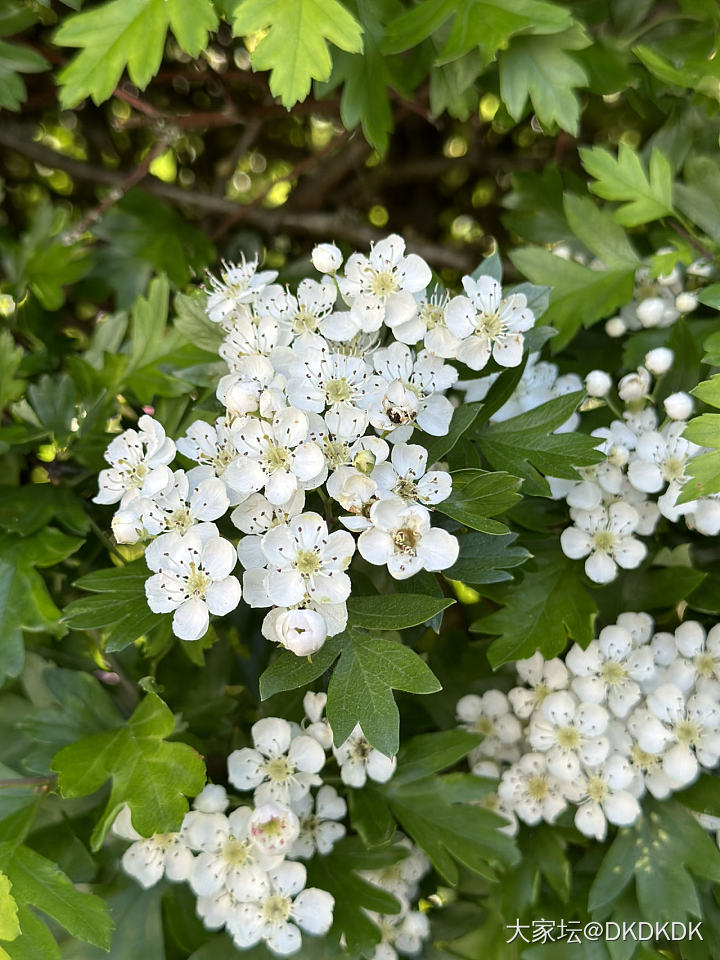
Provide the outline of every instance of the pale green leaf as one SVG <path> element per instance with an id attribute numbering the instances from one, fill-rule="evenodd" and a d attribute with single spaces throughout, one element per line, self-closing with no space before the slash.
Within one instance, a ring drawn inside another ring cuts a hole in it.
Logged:
<path id="1" fill-rule="evenodd" d="M 579 152 L 584 168 L 596 181 L 588 186 L 592 192 L 605 199 L 622 203 L 613 213 L 617 222 L 626 227 L 634 227 L 669 215 L 673 212 L 672 193 L 672 170 L 666 157 L 657 148 L 652 151 L 648 170 L 635 150 L 624 142 L 620 142 L 617 158 L 607 149 L 600 147 L 580 148 Z"/>
<path id="2" fill-rule="evenodd" d="M 347 603 L 350 626 L 372 630 L 401 630 L 425 623 L 456 602 L 450 598 L 408 594 L 393 594 L 372 596 L 350 596 Z"/>

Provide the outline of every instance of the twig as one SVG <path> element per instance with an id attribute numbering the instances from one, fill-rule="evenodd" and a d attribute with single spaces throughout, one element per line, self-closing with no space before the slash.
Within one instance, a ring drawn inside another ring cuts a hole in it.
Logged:
<path id="1" fill-rule="evenodd" d="M 679 235 L 682 237 L 701 254 L 705 258 L 711 261 L 715 258 L 715 253 L 711 250 L 689 232 L 685 227 L 681 225 L 677 219 L 673 218 L 669 220 L 670 227 Z"/>
<path id="2" fill-rule="evenodd" d="M 293 235 L 347 242 L 359 246 L 366 246 L 382 238 L 384 234 L 376 230 L 353 213 L 342 209 L 331 212 L 295 210 L 286 206 L 274 209 L 256 208 L 248 210 L 243 218 L 246 223 L 264 236 L 271 236 L 283 231 Z M 76 160 L 32 140 L 30 130 L 20 137 L 16 128 L 0 125 L 0 144 L 25 156 L 46 167 L 64 170 L 77 180 L 112 185 L 123 183 L 128 174 Z M 239 204 L 224 198 L 183 188 L 149 177 L 143 186 L 149 193 L 176 204 L 228 217 L 243 207 Z M 473 270 L 477 260 L 470 251 L 440 245 L 418 238 L 411 245 L 412 249 L 436 267 L 447 267 L 460 271 Z"/>
<path id="3" fill-rule="evenodd" d="M 9 779 L 0 779 L 0 789 L 9 788 L 33 786 L 51 786 L 55 784 L 57 779 L 57 775 L 49 775 L 47 776 L 25 777 Z"/>

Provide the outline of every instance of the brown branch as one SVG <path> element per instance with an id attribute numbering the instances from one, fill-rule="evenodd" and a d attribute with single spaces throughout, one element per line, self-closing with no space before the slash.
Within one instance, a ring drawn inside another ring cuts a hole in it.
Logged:
<path id="1" fill-rule="evenodd" d="M 264 236 L 272 236 L 280 232 L 317 239 L 343 241 L 359 246 L 367 246 L 383 237 L 384 233 L 376 230 L 350 210 L 342 209 L 332 212 L 295 210 L 284 206 L 276 209 L 253 208 L 244 212 L 243 221 Z M 129 175 L 125 172 L 112 170 L 68 157 L 32 140 L 32 131 L 0 125 L 0 144 L 23 155 L 48 168 L 64 170 L 79 181 L 112 185 L 122 184 Z M 236 214 L 244 206 L 233 201 L 166 183 L 149 176 L 142 187 L 150 193 L 175 204 L 227 217 Z M 417 238 L 410 245 L 413 250 L 437 267 L 446 267 L 460 271 L 472 270 L 477 258 L 467 249 L 454 249 Z"/>
<path id="2" fill-rule="evenodd" d="M 57 775 L 49 775 L 47 776 L 26 777 L 7 779 L 0 779 L 0 789 L 32 786 L 35 787 L 48 787 L 53 786 L 57 780 Z"/>

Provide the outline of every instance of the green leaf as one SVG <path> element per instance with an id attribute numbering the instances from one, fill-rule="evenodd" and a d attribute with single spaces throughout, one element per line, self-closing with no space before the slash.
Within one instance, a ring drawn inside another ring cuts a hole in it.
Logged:
<path id="1" fill-rule="evenodd" d="M 39 423 L 53 438 L 59 447 L 65 447 L 72 433 L 72 424 L 76 415 L 75 388 L 72 380 L 68 374 L 64 373 L 58 376 L 44 375 L 28 387 L 27 396 Z"/>
<path id="2" fill-rule="evenodd" d="M 641 610 L 670 609 L 684 600 L 701 585 L 708 575 L 702 571 L 680 565 L 664 568 L 652 568 L 624 571 L 623 575 L 597 593 L 604 615 L 609 607 L 618 613 L 631 608 Z"/>
<path id="3" fill-rule="evenodd" d="M 720 853 L 716 845 L 688 811 L 675 802 L 665 801 L 661 803 L 650 801 L 648 813 L 632 828 L 621 829 L 602 862 L 590 890 L 588 905 L 591 911 L 598 911 L 610 905 L 634 878 L 638 903 L 644 916 L 660 920 L 680 920 L 689 915 L 700 917 L 701 912 L 693 876 L 710 880 L 714 883 L 720 882 Z"/>
<path id="4" fill-rule="evenodd" d="M 452 598 L 405 594 L 349 597 L 347 603 L 350 627 L 371 630 L 400 630 L 424 624 L 456 602 Z"/>
<path id="5" fill-rule="evenodd" d="M 446 578 L 469 584 L 481 584 L 496 583 L 511 580 L 512 576 L 507 570 L 525 563 L 531 556 L 530 552 L 521 546 L 511 546 L 518 538 L 518 533 L 509 533 L 501 535 L 489 535 L 481 533 L 469 533 L 458 537 L 460 547 L 459 558 L 453 566 L 442 572 Z"/>
<path id="6" fill-rule="evenodd" d="M 342 744 L 352 732 L 356 724 L 360 724 L 364 735 L 371 744 L 387 756 L 396 755 L 399 745 L 399 712 L 392 693 L 392 689 L 419 694 L 431 694 L 441 689 L 439 682 L 425 662 L 410 648 L 389 640 L 352 633 L 331 678 L 328 690 L 327 715 L 336 744 Z"/>
<path id="7" fill-rule="evenodd" d="M 211 353 L 216 354 L 223 338 L 219 325 L 211 322 L 205 312 L 206 297 L 202 294 L 190 295 L 178 293 L 174 300 L 174 306 L 176 313 L 174 325 L 187 341 Z"/>
<path id="8" fill-rule="evenodd" d="M 325 673 L 338 657 L 344 642 L 345 634 L 340 634 L 326 640 L 321 649 L 310 658 L 302 658 L 287 650 L 281 650 L 262 674 L 259 682 L 261 699 L 265 700 L 280 692 L 297 689 L 310 683 Z"/>
<path id="9" fill-rule="evenodd" d="M 270 90 L 288 109 L 309 94 L 312 80 L 326 81 L 330 76 L 332 65 L 328 42 L 350 53 L 359 53 L 363 50 L 362 29 L 356 20 L 338 0 L 241 0 L 233 14 L 233 31 L 236 36 L 261 32 L 265 34 L 251 53 L 251 64 L 256 71 L 270 70 Z"/>
<path id="10" fill-rule="evenodd" d="M 0 108 L 18 111 L 28 95 L 25 84 L 19 74 L 24 73 L 37 73 L 49 69 L 50 65 L 43 55 L 28 47 L 0 40 Z"/>
<path id="11" fill-rule="evenodd" d="M 409 780 L 393 779 L 378 789 L 385 797 L 400 826 L 427 855 L 438 872 L 449 884 L 456 885 L 459 876 L 456 862 L 485 877 L 493 878 L 493 865 L 509 865 L 516 859 L 517 853 L 513 841 L 497 829 L 504 825 L 504 820 L 479 805 L 469 805 L 468 800 L 478 801 L 488 792 L 488 786 L 482 779 L 466 774 L 450 774 Z"/>
<path id="12" fill-rule="evenodd" d="M 89 95 L 97 105 L 110 97 L 126 66 L 132 82 L 143 90 L 160 68 L 168 27 L 172 30 L 180 46 L 192 57 L 197 57 L 207 45 L 209 32 L 216 28 L 218 20 L 210 0 L 112 0 L 110 2 L 70 17 L 63 21 L 54 38 L 56 44 L 81 50 L 60 73 L 58 79 L 62 88 L 60 96 L 62 106 L 69 109 Z"/>
<path id="13" fill-rule="evenodd" d="M 633 268 L 639 263 L 639 259 L 626 233 L 607 210 L 602 209 L 589 198 L 568 193 L 564 194 L 564 209 L 567 220 L 576 237 L 609 268 Z"/>
<path id="14" fill-rule="evenodd" d="M 720 783 L 716 775 L 703 773 L 693 784 L 680 792 L 675 794 L 674 798 L 692 810 L 715 817 L 720 816 Z"/>
<path id="15" fill-rule="evenodd" d="M 20 926 L 18 920 L 18 909 L 16 899 L 11 895 L 12 884 L 6 875 L 0 872 L 0 940 L 5 941 L 11 941 L 16 939 L 20 934 Z"/>
<path id="16" fill-rule="evenodd" d="M 523 119 L 529 98 L 541 124 L 551 129 L 555 124 L 577 137 L 579 126 L 580 104 L 574 90 L 588 85 L 588 77 L 583 67 L 567 52 L 588 46 L 589 41 L 581 29 L 575 28 L 560 35 L 524 37 L 515 39 L 507 50 L 501 51 L 498 57 L 500 76 L 500 94 L 510 114 L 517 122 Z"/>
<path id="17" fill-rule="evenodd" d="M 22 348 L 16 345 L 12 335 L 9 330 L 2 329 L 0 333 L 0 352 L 3 357 L 3 363 L 0 369 L 0 411 L 4 410 L 8 403 L 17 399 L 23 392 L 25 385 L 25 381 L 16 375 L 24 356 L 24 352 Z"/>
<path id="18" fill-rule="evenodd" d="M 604 458 L 595 448 L 596 438 L 575 432 L 554 433 L 575 411 L 583 396 L 582 390 L 550 400 L 530 411 L 496 424 L 490 424 L 475 438 L 483 453 L 492 466 L 499 470 L 507 470 L 526 480 L 523 490 L 530 495 L 549 496 L 549 486 L 543 475 L 577 480 L 575 467 L 588 466 L 598 462 Z M 437 509 L 443 509 L 445 504 L 439 504 Z"/>
<path id="19" fill-rule="evenodd" d="M 360 876 L 356 871 L 367 871 L 390 866 L 403 858 L 407 851 L 401 847 L 387 846 L 370 851 L 365 850 L 359 838 L 345 838 L 335 845 L 329 855 L 314 858 L 308 862 L 308 886 L 317 886 L 330 892 L 335 898 L 332 928 L 327 939 L 337 945 L 343 935 L 349 949 L 355 957 L 360 954 L 367 955 L 380 940 L 380 931 L 364 911 L 393 915 L 400 912 L 400 904 L 397 899 L 379 886 Z"/>
<path id="20" fill-rule="evenodd" d="M 629 302 L 633 295 L 635 268 L 630 266 L 606 271 L 594 270 L 574 262 L 565 260 L 540 247 L 524 247 L 510 252 L 510 259 L 521 272 L 535 283 L 548 283 L 551 287 L 550 305 L 544 317 L 545 321 L 557 329 L 558 334 L 553 343 L 553 349 L 558 350 L 566 346 L 582 326 L 588 327 L 601 319 L 611 316 L 617 308 Z"/>
<path id="21" fill-rule="evenodd" d="M 672 170 L 666 157 L 658 149 L 653 149 L 648 171 L 635 149 L 620 141 L 617 159 L 603 147 L 578 148 L 583 166 L 596 182 L 590 184 L 589 189 L 602 198 L 613 201 L 620 201 L 622 205 L 613 212 L 616 221 L 626 227 L 634 227 L 669 215 L 673 212 L 672 193 Z"/>
<path id="22" fill-rule="evenodd" d="M 593 639 L 593 630 L 597 607 L 592 597 L 581 584 L 576 565 L 553 554 L 549 562 L 545 562 L 539 569 L 525 572 L 521 584 L 505 592 L 500 598 L 503 608 L 473 623 L 470 629 L 473 632 L 498 636 L 488 648 L 487 655 L 493 669 L 509 661 L 530 657 L 538 649 L 548 660 L 561 653 L 570 638 L 584 647 Z"/>
<path id="23" fill-rule="evenodd" d="M 77 581 L 76 585 L 97 593 L 97 596 L 82 597 L 68 604 L 63 610 L 62 622 L 73 630 L 86 630 L 107 629 L 105 640 L 105 651 L 112 652 L 122 650 L 140 638 L 145 637 L 167 624 L 167 617 L 154 613 L 148 608 L 145 593 L 145 581 L 150 574 L 143 558 L 124 566 L 97 571 Z"/>
<path id="24" fill-rule="evenodd" d="M 720 447 L 720 414 L 707 413 L 695 418 L 689 422 L 682 435 L 687 439 L 700 446 L 711 447 Z"/>
<path id="25" fill-rule="evenodd" d="M 442 437 L 432 437 L 424 434 L 413 436 L 413 443 L 421 443 L 428 451 L 427 462 L 429 466 L 442 459 L 454 448 L 463 435 L 470 429 L 483 406 L 481 402 L 462 403 L 453 413 L 448 433 Z"/>
<path id="26" fill-rule="evenodd" d="M 188 807 L 186 797 L 198 794 L 205 783 L 205 767 L 199 754 L 186 744 L 165 741 L 174 729 L 174 716 L 160 698 L 150 693 L 141 702 L 126 725 L 121 728 L 94 734 L 62 749 L 53 759 L 52 769 L 58 773 L 58 785 L 62 795 L 68 797 L 86 796 L 98 790 L 109 778 L 113 782 L 105 810 L 92 835 L 92 849 L 98 849 L 112 822 L 124 803 L 130 807 L 133 826 L 143 836 L 177 830 Z"/>
<path id="27" fill-rule="evenodd" d="M 453 766 L 479 745 L 482 740 L 482 735 L 470 733 L 463 730 L 452 730 L 416 736 L 404 743 L 399 751 L 397 768 L 394 778 L 398 782 L 407 783 L 427 777 Z"/>
<path id="28" fill-rule="evenodd" d="M 436 510 L 475 530 L 492 535 L 502 535 L 508 532 L 507 525 L 489 518 L 497 514 L 504 513 L 520 500 L 519 490 L 522 480 L 505 472 L 494 473 L 481 470 L 466 469 L 452 472 L 453 487 L 451 494 L 447 499 L 436 505 Z"/>

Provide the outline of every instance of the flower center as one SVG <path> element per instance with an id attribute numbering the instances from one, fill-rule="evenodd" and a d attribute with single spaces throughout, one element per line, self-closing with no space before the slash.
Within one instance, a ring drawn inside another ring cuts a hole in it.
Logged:
<path id="1" fill-rule="evenodd" d="M 271 780 L 277 783 L 286 783 L 291 779 L 295 769 L 284 755 L 270 760 L 265 764 L 264 769 L 266 776 Z"/>
<path id="2" fill-rule="evenodd" d="M 700 737 L 701 732 L 698 724 L 692 720 L 686 719 L 677 724 L 674 731 L 677 739 L 680 743 L 689 746 L 694 745 Z"/>
<path id="3" fill-rule="evenodd" d="M 504 324 L 499 315 L 496 313 L 491 315 L 482 315 L 479 319 L 478 325 L 476 329 L 476 333 L 481 336 L 486 336 L 492 340 L 500 336 L 504 331 Z"/>
<path id="4" fill-rule="evenodd" d="M 577 729 L 571 725 L 558 727 L 556 736 L 558 744 L 565 749 L 574 750 L 578 748 L 580 744 L 580 735 Z"/>
<path id="5" fill-rule="evenodd" d="M 392 273 L 387 271 L 379 271 L 373 273 L 372 279 L 370 283 L 371 290 L 374 295 L 381 297 L 386 296 L 392 293 L 398 288 L 394 277 Z"/>
<path id="6" fill-rule="evenodd" d="M 415 556 L 416 547 L 421 538 L 418 532 L 411 528 L 408 527 L 397 530 L 393 536 L 393 542 L 397 552 Z"/>
<path id="7" fill-rule="evenodd" d="M 332 379 L 327 382 L 325 389 L 327 398 L 330 403 L 337 403 L 349 401 L 353 393 L 345 377 L 337 379 Z"/>
<path id="8" fill-rule="evenodd" d="M 605 662 L 600 672 L 600 676 L 608 685 L 613 686 L 621 683 L 626 679 L 627 673 L 626 668 L 616 661 L 609 660 Z"/>
<path id="9" fill-rule="evenodd" d="M 587 788 L 587 794 L 590 800 L 596 802 L 600 802 L 606 797 L 608 790 L 606 782 L 600 777 L 594 776 L 589 778 Z"/>
<path id="10" fill-rule="evenodd" d="M 271 472 L 280 469 L 288 469 L 291 462 L 291 456 L 288 449 L 272 441 L 268 443 L 265 455 L 265 460 Z"/>
<path id="11" fill-rule="evenodd" d="M 273 817 L 265 821 L 256 825 L 252 829 L 253 835 L 264 840 L 280 840 L 283 838 L 287 825 L 283 817 Z"/>
<path id="12" fill-rule="evenodd" d="M 296 334 L 300 334 L 304 332 L 314 332 L 317 328 L 318 319 L 312 312 L 306 308 L 301 306 L 296 313 L 293 319 L 293 329 Z"/>
<path id="13" fill-rule="evenodd" d="M 367 740 L 364 737 L 354 740 L 351 745 L 350 754 L 354 760 L 358 760 L 363 762 L 367 760 L 372 750 L 372 748 Z"/>
<path id="14" fill-rule="evenodd" d="M 416 499 L 417 493 L 417 485 L 412 479 L 400 477 L 393 490 L 401 499 L 408 500 L 412 500 Z"/>
<path id="15" fill-rule="evenodd" d="M 191 572 L 186 581 L 186 591 L 189 596 L 194 597 L 204 597 L 207 590 L 212 580 L 206 574 L 199 570 L 196 570 L 194 563 L 190 563 Z"/>
<path id="16" fill-rule="evenodd" d="M 528 793 L 533 800 L 542 800 L 547 796 L 549 791 L 548 788 L 547 777 L 542 775 L 535 775 L 528 778 L 527 785 L 527 789 Z"/>
<path id="17" fill-rule="evenodd" d="M 658 766 L 660 759 L 660 755 L 656 755 L 650 754 L 643 750 L 636 744 L 631 749 L 630 757 L 633 763 L 637 766 L 646 771 Z"/>
<path id="18" fill-rule="evenodd" d="M 266 922 L 277 924 L 284 923 L 289 918 L 291 910 L 291 902 L 289 898 L 278 895 L 274 895 L 267 898 L 263 904 L 263 914 Z"/>
<path id="19" fill-rule="evenodd" d="M 224 844 L 222 852 L 223 858 L 229 865 L 238 867 L 243 865 L 249 860 L 249 851 L 247 845 L 242 841 L 230 839 Z"/>
<path id="20" fill-rule="evenodd" d="M 482 734 L 487 737 L 493 734 L 494 730 L 494 725 L 492 719 L 486 716 L 480 716 L 473 724 L 473 731 Z"/>
<path id="21" fill-rule="evenodd" d="M 428 303 L 421 313 L 428 329 L 433 329 L 439 327 L 445 326 L 444 311 L 442 307 L 436 304 Z"/>
<path id="22" fill-rule="evenodd" d="M 176 842 L 176 834 L 168 833 L 166 834 L 157 834 L 152 837 L 153 844 L 157 847 L 163 850 L 166 850 Z"/>
<path id="23" fill-rule="evenodd" d="M 127 481 L 130 486 L 142 487 L 143 484 L 148 471 L 147 465 L 141 462 L 132 465 L 125 461 L 128 467 L 127 474 Z"/>
<path id="24" fill-rule="evenodd" d="M 174 529 L 184 534 L 191 525 L 191 518 L 189 509 L 186 507 L 181 507 L 172 512 L 167 521 L 167 525 L 168 529 Z"/>
<path id="25" fill-rule="evenodd" d="M 535 696 L 535 702 L 538 704 L 542 703 L 549 694 L 551 692 L 549 687 L 544 681 L 540 681 L 535 688 L 534 694 Z"/>
<path id="26" fill-rule="evenodd" d="M 671 456 L 664 461 L 662 465 L 662 471 L 664 479 L 668 481 L 678 480 L 684 477 L 685 459 L 675 456 Z"/>
<path id="27" fill-rule="evenodd" d="M 617 538 L 615 534 L 608 530 L 599 530 L 593 535 L 592 540 L 595 550 L 606 553 L 612 553 L 617 543 Z"/>
<path id="28" fill-rule="evenodd" d="M 230 463 L 234 460 L 237 455 L 236 451 L 227 445 L 223 445 L 218 451 L 212 462 L 213 465 L 217 474 L 222 474 Z"/>
<path id="29" fill-rule="evenodd" d="M 321 565 L 320 557 L 314 550 L 304 549 L 298 550 L 295 562 L 295 568 L 302 574 L 306 576 L 314 574 L 320 569 Z"/>
<path id="30" fill-rule="evenodd" d="M 708 678 L 715 676 L 715 659 L 712 654 L 705 652 L 695 656 L 694 663 L 698 675 Z"/>

